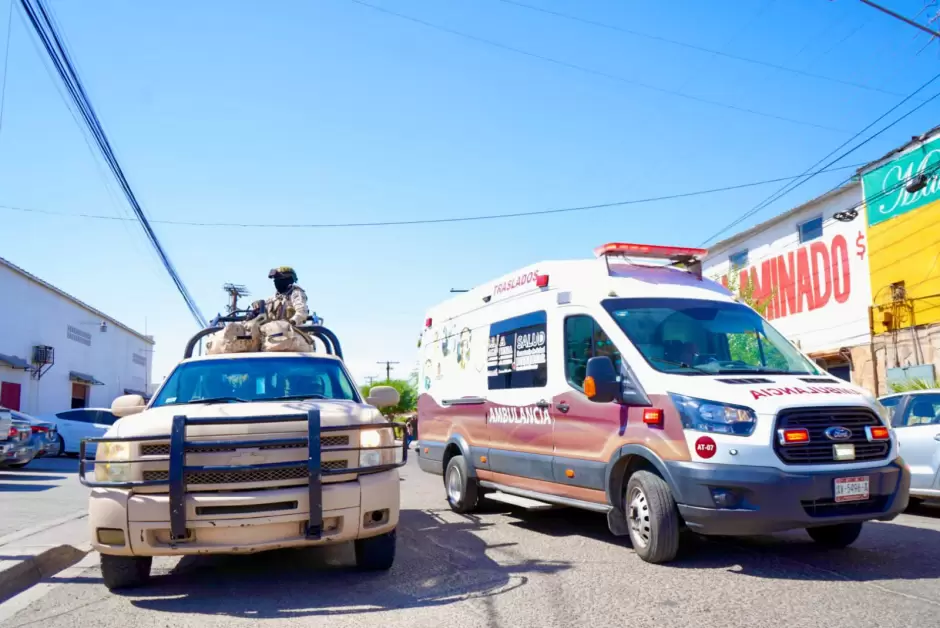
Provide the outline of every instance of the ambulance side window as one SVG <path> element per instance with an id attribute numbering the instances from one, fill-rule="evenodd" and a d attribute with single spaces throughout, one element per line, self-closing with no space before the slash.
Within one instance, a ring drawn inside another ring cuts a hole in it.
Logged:
<path id="1" fill-rule="evenodd" d="M 565 318 L 565 371 L 567 381 L 576 388 L 581 389 L 584 381 L 587 362 L 591 357 L 604 356 L 610 357 L 618 373 L 621 365 L 621 355 L 607 335 L 591 316 L 583 315 L 576 315 Z"/>
<path id="2" fill-rule="evenodd" d="M 490 327 L 487 361 L 488 390 L 544 387 L 547 383 L 546 315 L 543 310 L 492 323 Z"/>

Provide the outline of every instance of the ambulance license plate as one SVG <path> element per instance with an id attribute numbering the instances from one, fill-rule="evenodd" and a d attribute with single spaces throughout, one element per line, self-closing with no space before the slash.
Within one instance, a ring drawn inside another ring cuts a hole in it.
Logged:
<path id="1" fill-rule="evenodd" d="M 835 479 L 834 488 L 835 502 L 843 502 L 860 501 L 869 499 L 869 476 L 859 476 L 857 477 L 848 477 Z"/>

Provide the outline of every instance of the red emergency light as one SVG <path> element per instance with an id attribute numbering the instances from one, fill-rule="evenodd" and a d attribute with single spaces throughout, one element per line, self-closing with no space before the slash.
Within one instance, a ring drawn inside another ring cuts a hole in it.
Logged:
<path id="1" fill-rule="evenodd" d="M 865 430 L 867 438 L 870 442 L 890 440 L 890 433 L 888 428 L 884 426 L 866 426 Z"/>
<path id="2" fill-rule="evenodd" d="M 679 247 L 626 243 L 607 243 L 595 249 L 596 256 L 600 257 L 617 254 L 627 256 L 649 258 L 669 259 L 673 260 L 689 258 L 703 258 L 707 253 L 707 249 L 684 247 Z"/>
<path id="3" fill-rule="evenodd" d="M 538 275 L 536 279 L 536 284 L 538 288 L 544 288 L 548 286 L 549 282 L 549 275 Z"/>
<path id="4" fill-rule="evenodd" d="M 790 429 L 784 429 L 778 430 L 779 441 L 781 445 L 785 445 L 806 443 L 810 441 L 809 431 L 804 428 L 794 428 Z"/>
<path id="5" fill-rule="evenodd" d="M 426 328 L 430 328 L 432 325 L 432 318 L 427 318 L 426 321 Z"/>

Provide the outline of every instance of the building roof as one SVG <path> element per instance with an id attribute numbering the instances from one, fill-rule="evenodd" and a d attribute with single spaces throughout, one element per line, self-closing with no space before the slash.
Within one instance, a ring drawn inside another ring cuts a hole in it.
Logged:
<path id="1" fill-rule="evenodd" d="M 706 259 L 711 256 L 713 252 L 723 251 L 748 238 L 786 220 L 791 217 L 804 211 L 812 206 L 835 197 L 852 188 L 860 185 L 857 179 L 837 187 L 796 207 L 775 216 L 746 230 L 731 236 L 709 247 Z"/>
<path id="2" fill-rule="evenodd" d="M 872 170 L 886 162 L 892 158 L 904 152 L 908 149 L 917 145 L 925 143 L 940 131 L 940 125 L 938 125 L 919 136 L 914 136 L 905 144 L 892 150 L 883 156 L 863 166 L 856 171 L 859 176 Z"/>
<path id="3" fill-rule="evenodd" d="M 37 284 L 54 293 L 70 301 L 80 307 L 100 318 L 152 345 L 156 344 L 153 337 L 141 333 L 122 323 L 87 304 L 80 300 L 1 257 L 0 258 L 0 266 L 6 267 L 30 281 Z"/>

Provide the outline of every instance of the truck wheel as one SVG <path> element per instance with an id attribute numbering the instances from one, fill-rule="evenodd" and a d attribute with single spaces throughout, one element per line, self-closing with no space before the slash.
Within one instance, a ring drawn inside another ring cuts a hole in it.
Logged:
<path id="1" fill-rule="evenodd" d="M 479 501 L 479 490 L 476 480 L 469 477 L 466 460 L 460 455 L 455 455 L 449 460 L 445 474 L 445 485 L 447 501 L 453 511 L 461 514 L 475 511 Z"/>
<path id="2" fill-rule="evenodd" d="M 627 487 L 624 506 L 630 538 L 634 549 L 638 556 L 646 562 L 657 564 L 671 561 L 678 552 L 680 533 L 680 520 L 675 501 L 668 486 L 662 478 L 652 472 L 641 470 L 631 475 Z"/>
<path id="3" fill-rule="evenodd" d="M 863 523 L 845 523 L 841 524 L 809 528 L 808 527 L 807 532 L 812 539 L 821 546 L 833 549 L 842 549 L 847 547 L 857 540 L 861 532 Z"/>
<path id="4" fill-rule="evenodd" d="M 384 571 L 390 569 L 394 562 L 396 547 L 396 529 L 381 535 L 354 541 L 356 562 L 357 568 L 368 571 Z"/>
<path id="5" fill-rule="evenodd" d="M 133 588 L 146 584 L 149 580 L 152 561 L 152 557 L 135 557 L 106 555 L 102 554 L 100 563 L 103 581 L 106 587 L 110 590 Z"/>
<path id="6" fill-rule="evenodd" d="M 9 468 L 14 469 L 21 469 L 26 467 L 32 460 L 22 463 L 12 463 L 8 464 Z"/>

